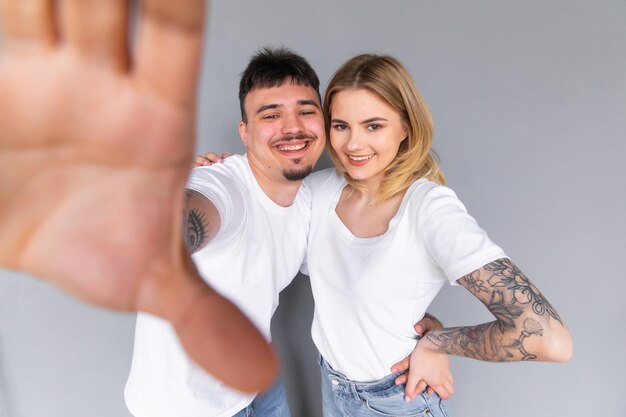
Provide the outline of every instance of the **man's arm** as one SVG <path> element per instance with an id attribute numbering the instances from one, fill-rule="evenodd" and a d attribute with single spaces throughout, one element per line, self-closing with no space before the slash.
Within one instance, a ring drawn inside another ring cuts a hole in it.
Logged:
<path id="1" fill-rule="evenodd" d="M 221 219 L 218 210 L 210 200 L 203 195 L 196 191 L 187 189 L 186 194 L 185 220 L 184 224 L 185 232 L 185 241 L 190 254 L 197 252 L 204 248 L 218 233 L 221 225 Z"/>

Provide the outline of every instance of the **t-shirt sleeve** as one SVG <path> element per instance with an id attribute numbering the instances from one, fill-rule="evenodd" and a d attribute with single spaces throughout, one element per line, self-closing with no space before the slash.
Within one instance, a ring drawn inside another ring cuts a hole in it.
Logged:
<path id="1" fill-rule="evenodd" d="M 201 194 L 211 201 L 216 208 L 220 216 L 220 229 L 214 239 L 210 241 L 208 246 L 215 247 L 220 246 L 229 242 L 238 235 L 245 222 L 246 216 L 246 206 L 242 188 L 238 180 L 233 177 L 231 173 L 218 165 L 210 167 L 202 167 L 194 168 L 191 173 L 186 187 Z"/>
<path id="2" fill-rule="evenodd" d="M 449 282 L 454 285 L 458 279 L 485 265 L 494 260 L 507 257 L 503 250 L 490 239 L 487 234 L 467 212 L 465 207 L 452 190 L 444 186 L 436 185 L 427 191 L 419 207 L 418 224 L 419 233 L 428 253 L 445 274 Z"/>

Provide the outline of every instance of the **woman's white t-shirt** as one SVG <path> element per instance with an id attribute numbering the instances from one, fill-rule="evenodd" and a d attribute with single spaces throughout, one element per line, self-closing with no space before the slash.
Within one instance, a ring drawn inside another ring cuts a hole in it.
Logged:
<path id="1" fill-rule="evenodd" d="M 310 276 L 315 303 L 312 337 L 321 354 L 333 368 L 352 380 L 363 382 L 378 380 L 390 374 L 390 367 L 409 354 L 415 347 L 416 335 L 412 326 L 422 318 L 428 306 L 445 283 L 450 283 L 494 260 L 506 257 L 502 249 L 493 243 L 470 215 L 452 190 L 425 179 L 416 180 L 407 191 L 396 214 L 390 222 L 388 230 L 382 235 L 370 238 L 355 237 L 340 219 L 335 210 L 342 191 L 347 184 L 346 180 L 332 168 L 315 173 L 305 180 L 311 190 L 313 198 L 306 264 L 301 270 Z"/>

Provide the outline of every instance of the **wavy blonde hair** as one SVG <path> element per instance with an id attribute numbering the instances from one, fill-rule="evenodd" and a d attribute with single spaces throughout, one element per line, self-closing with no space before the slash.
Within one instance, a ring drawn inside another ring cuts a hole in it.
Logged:
<path id="1" fill-rule="evenodd" d="M 436 155 L 431 149 L 433 133 L 432 117 L 428 106 L 416 87 L 410 75 L 403 65 L 395 58 L 385 55 L 361 54 L 349 60 L 339 68 L 333 76 L 326 90 L 324 101 L 324 113 L 327 137 L 330 138 L 332 99 L 339 92 L 350 89 L 364 89 L 374 93 L 386 101 L 399 113 L 408 133 L 407 138 L 402 142 L 395 158 L 384 170 L 384 178 L 379 192 L 380 198 L 384 200 L 404 191 L 417 179 L 426 178 L 440 184 L 445 184 L 445 179 Z M 328 140 L 326 145 L 328 153 L 338 172 L 343 173 L 349 184 L 357 190 L 363 190 L 363 185 L 349 176 Z"/>

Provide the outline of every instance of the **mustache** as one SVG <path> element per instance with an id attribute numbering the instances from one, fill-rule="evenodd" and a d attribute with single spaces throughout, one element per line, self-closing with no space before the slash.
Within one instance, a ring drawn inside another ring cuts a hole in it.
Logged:
<path id="1" fill-rule="evenodd" d="M 317 139 L 317 136 L 312 134 L 298 133 L 300 134 L 288 134 L 275 139 L 272 141 L 272 145 L 283 142 L 287 142 L 297 140 L 313 140 Z"/>

